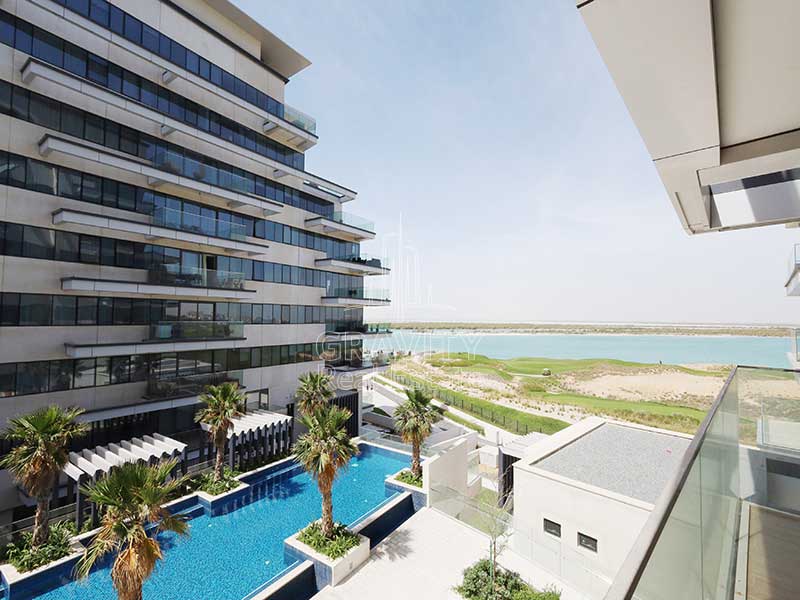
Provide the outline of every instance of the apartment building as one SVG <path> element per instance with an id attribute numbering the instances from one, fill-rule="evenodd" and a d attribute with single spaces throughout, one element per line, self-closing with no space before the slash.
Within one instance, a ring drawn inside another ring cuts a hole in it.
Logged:
<path id="1" fill-rule="evenodd" d="M 362 256 L 359 242 L 375 238 L 373 225 L 342 210 L 357 197 L 353 190 L 307 171 L 305 154 L 318 143 L 315 120 L 283 102 L 287 83 L 310 62 L 227 0 L 11 0 L 0 2 L 0 398 L 0 422 L 53 403 L 84 408 L 92 430 L 82 444 L 86 449 L 153 432 L 175 437 L 198 431 L 193 419 L 199 395 L 207 384 L 236 379 L 246 390 L 249 405 L 286 414 L 300 374 L 333 365 L 360 369 L 364 306 L 387 304 L 387 294 L 366 292 L 364 277 L 387 273 L 380 260 Z M 17 493 L 3 472 L 0 479 L 0 512 L 18 504 Z"/>
<path id="2" fill-rule="evenodd" d="M 794 31 L 800 18 L 800 4 L 792 0 L 758 1 L 645 0 L 641 1 L 580 0 L 576 4 L 638 128 L 684 229 L 691 234 L 769 225 L 796 226 L 800 221 L 800 82 L 800 40 Z M 787 600 L 800 597 L 800 575 L 797 570 L 800 533 L 800 371 L 739 367 L 734 369 L 683 457 L 675 477 L 668 483 L 608 593 L 606 599 L 769 600 Z M 787 294 L 797 295 L 798 254 L 792 251 Z"/>

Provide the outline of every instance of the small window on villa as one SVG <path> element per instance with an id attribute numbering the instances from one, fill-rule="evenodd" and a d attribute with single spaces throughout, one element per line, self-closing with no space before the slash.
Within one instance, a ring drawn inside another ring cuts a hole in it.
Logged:
<path id="1" fill-rule="evenodd" d="M 543 522 L 544 531 L 556 537 L 561 537 L 561 526 L 560 524 L 545 518 Z"/>
<path id="2" fill-rule="evenodd" d="M 591 551 L 596 553 L 597 549 L 598 541 L 594 538 L 579 532 L 578 535 L 578 545 Z"/>

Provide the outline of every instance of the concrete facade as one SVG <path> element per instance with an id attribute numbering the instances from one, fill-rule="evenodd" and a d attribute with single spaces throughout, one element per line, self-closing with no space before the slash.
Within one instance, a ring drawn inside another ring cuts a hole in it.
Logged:
<path id="1" fill-rule="evenodd" d="M 153 398 L 149 380 L 200 376 L 204 372 L 236 372 L 252 403 L 268 401 L 268 409 L 283 411 L 292 402 L 298 376 L 325 368 L 322 352 L 333 313 L 353 308 L 360 323 L 363 315 L 358 297 L 333 310 L 323 307 L 327 288 L 293 281 L 298 268 L 322 273 L 322 279 L 347 276 L 354 287 L 371 272 L 346 259 L 358 257 L 358 243 L 346 229 L 318 232 L 306 224 L 323 213 L 331 219 L 356 192 L 253 149 L 221 133 L 210 132 L 114 90 L 93 78 L 89 67 L 80 75 L 36 45 L 26 48 L 12 35 L 0 43 L 0 81 L 15 94 L 38 94 L 60 104 L 61 110 L 78 109 L 106 120 L 106 141 L 92 142 L 37 123 L 37 118 L 6 110 L 0 116 L 0 150 L 29 161 L 42 161 L 57 174 L 66 168 L 119 185 L 137 186 L 140 194 L 152 192 L 216 211 L 249 227 L 244 236 L 202 235 L 156 223 L 152 211 L 66 197 L 60 180 L 50 192 L 25 183 L 0 185 L 0 230 L 19 225 L 40 228 L 55 241 L 52 258 L 38 258 L 16 250 L 0 236 L 0 304 L 5 310 L 0 326 L 0 427 L 10 418 L 50 404 L 84 407 L 94 432 L 84 443 L 93 447 L 103 437 L 130 437 L 121 418 L 159 412 L 158 422 L 188 422 L 197 393 Z M 143 33 L 137 42 L 113 30 L 113 18 L 104 25 L 93 14 L 82 15 L 54 0 L 13 0 L 0 5 L 6 23 L 23 23 L 58 37 L 64 48 L 70 43 L 133 74 L 141 81 L 205 108 L 245 129 L 264 147 L 277 144 L 290 156 L 317 144 L 314 121 L 283 103 L 287 80 L 310 62 L 226 0 L 177 1 L 145 0 L 113 0 L 108 6 L 124 10 L 124 23 L 165 36 L 194 55 L 236 78 L 236 93 L 190 70 L 145 48 Z M 210 281 L 209 266 L 230 258 L 270 263 L 292 275 L 292 283 L 255 280 L 255 275 L 229 288 L 151 284 L 151 269 L 80 260 L 60 260 L 57 248 L 62 231 L 82 241 L 89 237 L 176 250 L 201 258 L 202 281 Z M 109 122 L 230 166 L 310 200 L 305 208 L 182 175 L 159 172 L 153 161 L 109 147 Z M 22 307 L 35 295 L 47 295 L 55 316 L 55 297 L 94 299 L 125 307 L 126 299 L 156 301 L 143 321 L 125 323 L 114 314 L 109 321 L 80 319 L 80 307 L 73 323 L 26 321 Z M 209 340 L 175 338 L 149 346 L 151 325 L 169 321 L 168 310 L 181 313 L 175 320 L 203 320 L 193 302 L 215 303 L 212 320 L 226 324 L 228 304 L 242 304 L 248 316 L 241 336 Z M 78 357 L 129 356 L 121 379 L 96 367 L 94 385 L 77 386 Z M 278 323 L 250 320 L 251 305 L 282 305 L 290 320 Z M 17 497 L 4 472 L 0 473 L 0 509 L 9 519 Z M 294 239 L 307 234 L 330 244 L 349 244 L 351 256 L 343 257 Z M 267 227 L 292 227 L 291 240 L 273 241 L 256 232 L 262 219 Z M 67 389 L 55 390 L 56 366 L 42 361 L 74 361 L 60 366 L 69 371 Z M 268 95 L 272 107 L 269 112 L 238 91 L 240 87 Z M 21 381 L 34 361 L 49 384 Z M 146 356 L 147 376 L 134 379 L 134 360 Z M 240 350 L 247 353 L 246 368 L 236 368 Z M 182 410 L 180 420 L 169 412 Z M 19 303 L 7 310 L 4 303 Z"/>

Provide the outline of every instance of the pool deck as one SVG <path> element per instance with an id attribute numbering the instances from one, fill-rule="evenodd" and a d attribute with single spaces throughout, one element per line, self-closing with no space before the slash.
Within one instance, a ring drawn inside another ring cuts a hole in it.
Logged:
<path id="1" fill-rule="evenodd" d="M 424 508 L 415 514 L 374 549 L 368 561 L 346 580 L 334 588 L 326 587 L 314 596 L 313 600 L 407 600 L 464 600 L 452 589 L 461 582 L 463 569 L 488 554 L 488 538 L 479 532 L 434 509 Z M 562 600 L 581 600 L 583 596 L 565 587 L 529 562 L 506 550 L 501 557 L 500 564 L 520 573 L 538 588 L 552 583 L 562 590 Z"/>

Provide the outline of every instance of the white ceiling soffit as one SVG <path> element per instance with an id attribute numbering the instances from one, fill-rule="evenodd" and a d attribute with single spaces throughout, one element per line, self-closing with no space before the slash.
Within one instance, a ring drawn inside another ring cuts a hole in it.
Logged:
<path id="1" fill-rule="evenodd" d="M 800 20 L 800 3 L 795 0 L 724 0 L 585 0 L 576 4 L 639 130 L 684 228 L 690 233 L 753 226 L 800 220 L 800 204 L 795 199 L 797 191 L 793 176 L 782 172 L 800 167 L 800 138 L 795 134 L 800 127 L 800 37 L 793 31 Z M 742 183 L 745 178 L 769 174 L 765 179 Z M 721 183 L 733 183 L 726 187 L 710 186 Z"/>

